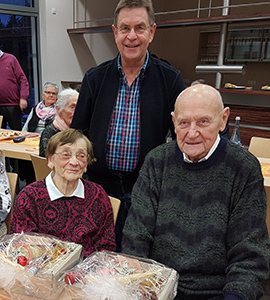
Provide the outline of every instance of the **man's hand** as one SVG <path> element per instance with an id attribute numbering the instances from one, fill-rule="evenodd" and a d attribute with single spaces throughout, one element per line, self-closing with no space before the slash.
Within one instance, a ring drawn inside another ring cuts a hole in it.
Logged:
<path id="1" fill-rule="evenodd" d="M 28 105 L 27 100 L 23 99 L 20 99 L 20 108 L 22 112 L 25 108 L 27 108 Z"/>

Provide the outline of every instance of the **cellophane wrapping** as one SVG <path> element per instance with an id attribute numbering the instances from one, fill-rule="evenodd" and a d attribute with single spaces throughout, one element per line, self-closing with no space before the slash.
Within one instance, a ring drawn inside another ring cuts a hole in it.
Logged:
<path id="1" fill-rule="evenodd" d="M 59 299 L 63 289 L 63 285 L 59 280 L 62 273 L 66 270 L 71 268 L 77 263 L 82 261 L 82 246 L 75 243 L 62 241 L 54 236 L 35 233 L 23 233 L 19 234 L 12 234 L 3 236 L 0 240 L 0 295 L 9 299 Z"/>
<path id="2" fill-rule="evenodd" d="M 100 252 L 95 252 L 89 256 L 83 261 L 70 270 L 66 272 L 62 278 L 66 285 L 66 290 L 71 299 L 108 300 L 143 300 L 147 299 L 152 300 L 172 300 L 176 295 L 178 276 L 176 271 L 161 264 L 153 260 L 140 258 L 112 252 L 108 251 L 102 251 Z"/>

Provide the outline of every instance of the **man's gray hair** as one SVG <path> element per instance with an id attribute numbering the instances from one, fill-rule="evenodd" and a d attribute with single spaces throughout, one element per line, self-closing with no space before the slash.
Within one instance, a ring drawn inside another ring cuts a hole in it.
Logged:
<path id="1" fill-rule="evenodd" d="M 120 0 L 115 10 L 114 15 L 114 19 L 113 24 L 116 28 L 117 27 L 118 17 L 121 9 L 126 8 L 136 8 L 145 7 L 147 11 L 148 15 L 149 21 L 150 26 L 153 26 L 155 22 L 155 17 L 154 12 L 153 5 L 151 0 Z"/>
<path id="2" fill-rule="evenodd" d="M 43 93 L 45 91 L 47 87 L 54 87 L 56 90 L 58 94 L 59 89 L 57 84 L 50 82 L 46 82 L 43 86 Z"/>
<path id="3" fill-rule="evenodd" d="M 62 110 L 68 101 L 68 99 L 72 96 L 77 96 L 80 94 L 77 91 L 71 88 L 66 88 L 68 89 L 65 89 L 58 94 L 58 98 L 57 99 L 56 104 L 60 109 L 61 112 Z"/>

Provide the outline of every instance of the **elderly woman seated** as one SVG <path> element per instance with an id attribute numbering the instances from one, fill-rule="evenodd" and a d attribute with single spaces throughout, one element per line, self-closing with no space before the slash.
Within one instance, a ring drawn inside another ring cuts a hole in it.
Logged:
<path id="1" fill-rule="evenodd" d="M 55 117 L 53 122 L 45 128 L 41 135 L 39 149 L 39 155 L 45 158 L 45 153 L 49 139 L 58 132 L 69 128 L 73 117 L 75 108 L 77 103 L 79 93 L 75 89 L 68 88 L 59 93 L 58 98 L 56 104 L 56 109 L 57 113 Z"/>
<path id="2" fill-rule="evenodd" d="M 52 171 L 45 179 L 33 183 L 25 187 L 19 194 L 16 200 L 11 225 L 11 233 L 32 232 L 45 233 L 53 235 L 63 240 L 75 242 L 84 246 L 84 255 L 85 257 L 95 251 L 105 250 L 115 251 L 115 239 L 113 213 L 109 197 L 101 186 L 95 183 L 82 179 L 82 175 L 86 171 L 87 165 L 93 163 L 95 160 L 91 143 L 81 132 L 74 129 L 68 129 L 55 134 L 50 140 L 46 152 L 46 157 L 48 160 L 48 164 Z"/>
<path id="3" fill-rule="evenodd" d="M 58 90 L 58 86 L 54 83 L 46 82 L 43 87 L 42 97 L 42 101 L 32 108 L 28 117 L 21 131 L 35 132 L 41 134 L 42 131 L 52 122 L 54 118 L 56 113 L 55 104 L 57 98 Z"/>

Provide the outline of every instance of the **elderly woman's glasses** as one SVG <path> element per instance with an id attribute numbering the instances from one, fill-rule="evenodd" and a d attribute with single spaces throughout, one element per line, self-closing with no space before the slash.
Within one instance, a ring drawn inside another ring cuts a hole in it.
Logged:
<path id="1" fill-rule="evenodd" d="M 60 160 L 65 161 L 71 160 L 72 156 L 75 156 L 78 161 L 82 162 L 86 162 L 89 157 L 89 154 L 84 152 L 71 153 L 73 152 L 66 150 L 61 152 L 55 153 L 53 153 L 59 155 Z"/>
<path id="2" fill-rule="evenodd" d="M 44 93 L 48 95 L 57 96 L 57 93 L 48 91 L 44 91 Z"/>

